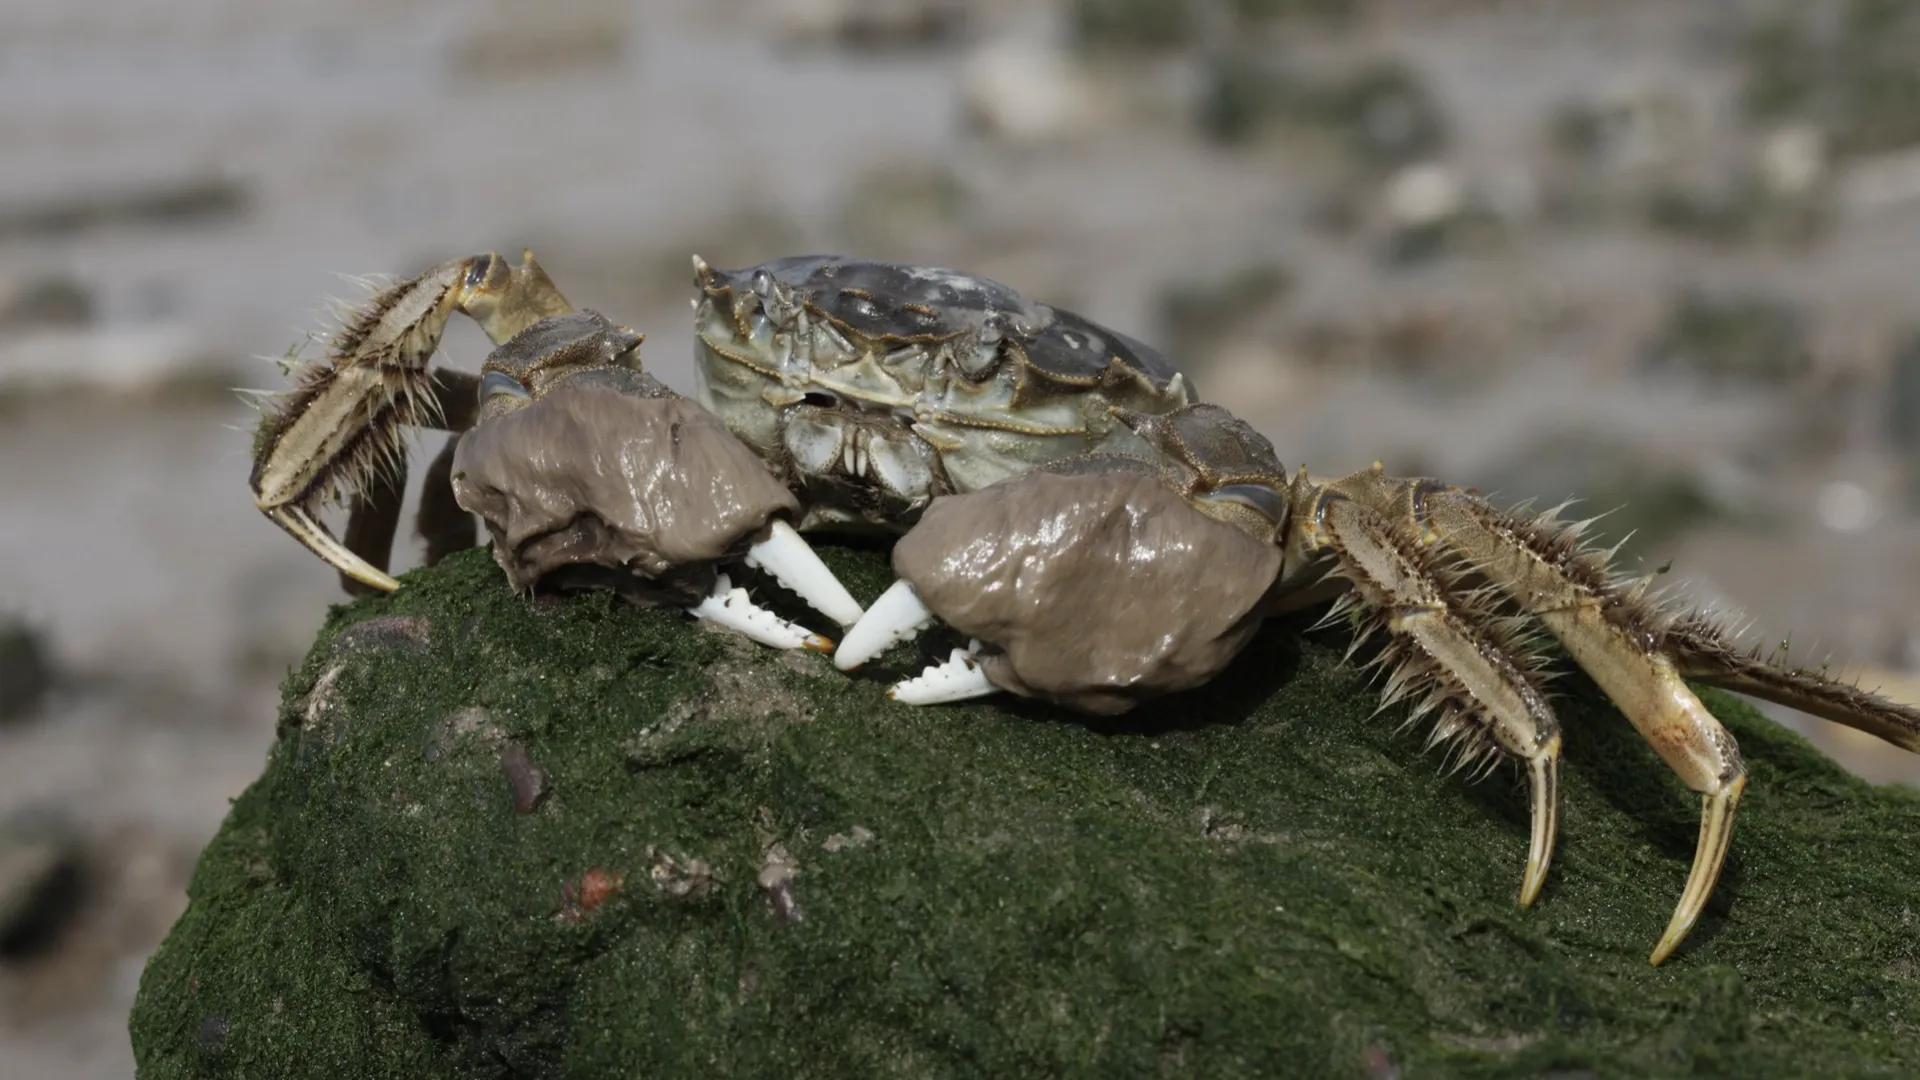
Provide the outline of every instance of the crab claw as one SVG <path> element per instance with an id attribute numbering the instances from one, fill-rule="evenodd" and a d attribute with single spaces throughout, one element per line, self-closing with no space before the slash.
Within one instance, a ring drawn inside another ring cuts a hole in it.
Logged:
<path id="1" fill-rule="evenodd" d="M 785 620 L 754 604 L 743 588 L 734 587 L 726 574 L 719 574 L 709 595 L 688 611 L 696 617 L 738 632 L 761 644 L 782 649 L 804 648 L 816 652 L 832 652 L 835 642 Z"/>
<path id="2" fill-rule="evenodd" d="M 862 620 L 864 610 L 800 535 L 783 520 L 776 519 L 770 523 L 767 536 L 750 547 L 744 559 L 748 565 L 765 571 L 815 609 L 845 628 Z"/>
<path id="3" fill-rule="evenodd" d="M 896 580 L 849 629 L 834 657 L 835 666 L 844 672 L 854 670 L 898 643 L 911 639 L 931 624 L 934 616 L 909 580 Z"/>
<path id="4" fill-rule="evenodd" d="M 981 643 L 975 638 L 966 649 L 954 649 L 946 662 L 927 667 L 919 675 L 896 684 L 887 691 L 890 698 L 912 705 L 946 704 L 985 696 L 998 692 L 999 688 L 989 680 L 979 659 Z"/>

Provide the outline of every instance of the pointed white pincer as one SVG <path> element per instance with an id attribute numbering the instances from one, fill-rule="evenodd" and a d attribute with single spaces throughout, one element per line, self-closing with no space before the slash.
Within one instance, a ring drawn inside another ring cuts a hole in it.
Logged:
<path id="1" fill-rule="evenodd" d="M 889 691 L 890 698 L 912 705 L 930 705 L 956 702 L 998 693 L 998 688 L 988 680 L 976 656 L 981 644 L 976 640 L 966 649 L 955 649 L 946 662 L 926 668 L 920 675 L 894 685 Z"/>
<path id="2" fill-rule="evenodd" d="M 859 604 L 826 566 L 806 541 L 788 523 L 776 519 L 771 524 L 768 537 L 752 546 L 745 555 L 747 564 L 765 571 L 815 609 L 844 627 L 852 626 L 865 614 Z"/>
<path id="3" fill-rule="evenodd" d="M 851 671 L 898 643 L 909 640 L 930 625 L 934 617 L 908 581 L 901 579 L 883 593 L 857 622 L 849 627 L 834 658 L 835 666 L 843 671 Z"/>
<path id="4" fill-rule="evenodd" d="M 784 649 L 802 648 L 818 652 L 832 652 L 834 642 L 787 621 L 752 603 L 744 589 L 733 587 L 728 577 L 721 573 L 709 595 L 689 611 L 696 617 L 738 632 L 761 644 Z"/>

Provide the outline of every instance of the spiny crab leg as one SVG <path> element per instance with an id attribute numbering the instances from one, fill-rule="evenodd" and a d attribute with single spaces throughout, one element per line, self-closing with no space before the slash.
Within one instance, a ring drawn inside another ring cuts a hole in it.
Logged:
<path id="1" fill-rule="evenodd" d="M 900 682 L 889 689 L 888 697 L 911 705 L 929 705 L 953 703 L 998 693 L 999 689 L 987 677 L 979 659 L 981 644 L 976 638 L 964 649 L 955 648 L 945 662 L 929 666 L 917 676 Z"/>
<path id="2" fill-rule="evenodd" d="M 409 425 L 444 426 L 448 419 L 427 366 L 453 313 L 464 312 L 498 345 L 542 319 L 574 310 L 527 251 L 520 266 L 512 267 L 498 254 L 488 253 L 441 264 L 416 277 L 380 291 L 347 318 L 331 341 L 327 362 L 309 369 L 281 409 L 262 423 L 251 482 L 259 510 L 345 575 L 375 588 L 392 591 L 399 583 L 331 534 L 314 514 L 319 503 L 332 491 L 364 492 L 375 474 L 404 454 L 403 428 Z"/>
<path id="3" fill-rule="evenodd" d="M 1699 618 L 1684 621 L 1668 630 L 1668 648 L 1683 675 L 1712 685 L 1752 695 L 1859 730 L 1904 749 L 1920 754 L 1920 710 L 1890 701 L 1846 683 L 1836 682 L 1819 672 L 1777 666 L 1754 652 L 1742 652 L 1727 644 L 1718 628 Z"/>
<path id="4" fill-rule="evenodd" d="M 770 523 L 767 536 L 750 547 L 744 559 L 748 565 L 765 571 L 815 609 L 843 627 L 850 627 L 863 620 L 863 609 L 807 542 L 786 521 L 775 519 Z"/>
<path id="5" fill-rule="evenodd" d="M 835 666 L 843 671 L 852 671 L 899 643 L 911 639 L 931 625 L 935 618 L 909 581 L 900 578 L 882 594 L 858 621 L 850 626 L 834 656 Z"/>
<path id="6" fill-rule="evenodd" d="M 1669 957 L 1692 929 L 1716 883 L 1727 854 L 1746 771 L 1735 741 L 1686 685 L 1672 658 L 1664 651 L 1659 614 L 1634 591 L 1610 581 L 1603 559 L 1577 545 L 1577 530 L 1507 514 L 1467 492 L 1431 481 L 1393 481 L 1375 469 L 1338 481 L 1334 487 L 1381 510 L 1397 509 L 1424 543 L 1439 544 L 1457 554 L 1527 611 L 1534 613 L 1670 767 L 1703 801 L 1702 823 L 1695 856 L 1682 896 L 1650 959 L 1656 966 Z"/>
<path id="7" fill-rule="evenodd" d="M 696 617 L 738 632 L 760 644 L 783 649 L 803 648 L 817 652 L 832 652 L 834 642 L 785 620 L 752 603 L 744 589 L 733 586 L 727 575 L 719 574 L 708 596 L 688 611 Z"/>
<path id="8" fill-rule="evenodd" d="M 1339 574 L 1353 585 L 1353 599 L 1337 603 L 1330 620 L 1359 604 L 1374 611 L 1392 639 L 1375 663 L 1391 667 L 1382 707 L 1407 698 L 1416 700 L 1411 720 L 1438 708 L 1442 711 L 1429 744 L 1456 739 L 1460 764 L 1492 754 L 1496 748 L 1524 762 L 1528 770 L 1532 829 L 1519 903 L 1530 906 L 1542 889 L 1556 842 L 1561 741 L 1558 721 L 1517 643 L 1503 643 L 1482 628 L 1499 623 L 1483 617 L 1484 598 L 1449 585 L 1443 571 L 1417 542 L 1394 527 L 1395 521 L 1337 491 L 1322 490 L 1303 502 L 1297 541 L 1307 562 L 1332 556 Z"/>

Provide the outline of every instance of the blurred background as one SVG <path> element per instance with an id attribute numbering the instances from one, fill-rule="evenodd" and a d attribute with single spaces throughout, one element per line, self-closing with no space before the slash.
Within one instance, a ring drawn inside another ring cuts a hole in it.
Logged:
<path id="1" fill-rule="evenodd" d="M 253 511 L 246 489 L 249 412 L 229 388 L 282 386 L 271 357 L 317 350 L 329 299 L 364 295 L 344 274 L 409 273 L 451 256 L 532 246 L 571 298 L 645 330 L 651 370 L 691 391 L 690 253 L 729 266 L 815 249 L 962 266 L 1164 346 L 1200 386 L 1272 437 L 1286 463 L 1333 474 L 1382 461 L 1519 499 L 1584 495 L 1635 558 L 1673 566 L 1695 599 L 1739 608 L 1806 658 L 1843 657 L 1847 675 L 1920 699 L 1920 3 L 1891 0 L 1560 0 L 546 0 L 170 0 L 12 0 L 0 9 L 0 1076 L 126 1077 L 133 1071 L 123 1023 L 145 957 L 178 914 L 196 853 L 264 760 L 280 681 L 339 594 L 332 572 Z M 1920 779 L 1914 757 L 1785 715 L 1848 766 L 1877 781 Z M 476 368 L 484 339 L 456 323 L 445 361 Z"/>

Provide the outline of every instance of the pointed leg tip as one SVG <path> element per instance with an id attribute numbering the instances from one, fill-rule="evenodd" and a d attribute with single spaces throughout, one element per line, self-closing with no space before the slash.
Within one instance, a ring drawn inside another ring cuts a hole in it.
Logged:
<path id="1" fill-rule="evenodd" d="M 1521 907 L 1530 907 L 1538 897 L 1546 881 L 1557 838 L 1559 797 L 1558 790 L 1560 755 L 1560 737 L 1556 734 L 1541 747 L 1542 753 L 1529 763 L 1530 796 L 1532 829 L 1528 859 L 1518 900 Z"/>
<path id="2" fill-rule="evenodd" d="M 1694 927 L 1718 881 L 1728 853 L 1738 805 L 1747 781 L 1746 775 L 1733 776 L 1719 791 L 1703 795 L 1703 812 L 1700 836 L 1694 862 L 1682 895 L 1666 930 L 1650 957 L 1650 963 L 1656 967 L 1666 960 L 1684 941 Z"/>
<path id="3" fill-rule="evenodd" d="M 1518 905 L 1522 907 L 1531 907 L 1537 899 L 1544 885 L 1545 876 L 1543 872 L 1538 874 L 1529 873 L 1524 880 L 1518 896 Z"/>
<path id="4" fill-rule="evenodd" d="M 302 507 L 284 505 L 260 507 L 266 516 L 342 574 L 375 589 L 389 593 L 401 587 L 398 581 L 351 550 Z"/>
<path id="5" fill-rule="evenodd" d="M 1677 918 L 1675 924 L 1670 926 L 1650 955 L 1649 961 L 1651 966 L 1658 967 L 1674 953 L 1685 939 L 1692 928 L 1691 920 L 1682 925 Z"/>

